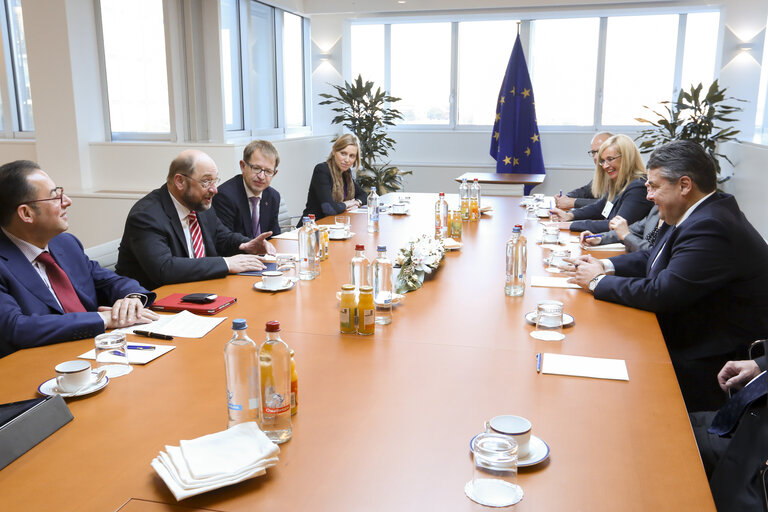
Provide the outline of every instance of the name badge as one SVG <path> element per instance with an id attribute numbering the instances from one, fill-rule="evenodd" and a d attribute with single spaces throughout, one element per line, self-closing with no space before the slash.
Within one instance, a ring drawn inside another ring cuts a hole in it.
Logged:
<path id="1" fill-rule="evenodd" d="M 601 213 L 601 214 L 604 218 L 608 218 L 608 216 L 613 208 L 613 204 L 612 202 L 607 200 L 604 208 Z"/>

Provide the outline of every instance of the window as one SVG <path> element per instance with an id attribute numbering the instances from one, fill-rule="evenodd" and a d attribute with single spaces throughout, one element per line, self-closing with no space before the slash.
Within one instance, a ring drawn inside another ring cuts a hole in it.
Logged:
<path id="1" fill-rule="evenodd" d="M 250 2 L 250 25 L 248 51 L 250 65 L 245 70 L 249 87 L 249 94 L 253 101 L 253 108 L 251 114 L 251 130 L 267 130 L 277 128 L 276 70 L 275 65 L 275 20 L 273 8 L 257 2 Z"/>
<path id="2" fill-rule="evenodd" d="M 384 72 L 385 68 L 385 25 L 352 25 L 351 30 L 351 37 L 355 44 L 351 46 L 351 76 L 354 80 L 359 74 L 365 81 L 372 81 L 378 88 L 387 89 Z"/>
<path id="3" fill-rule="evenodd" d="M 163 0 L 134 0 L 130 2 L 119 0 L 100 0 L 102 36 L 108 98 L 110 127 L 113 138 L 168 138 L 170 134 L 170 119 L 163 7 Z"/>
<path id="4" fill-rule="evenodd" d="M 6 0 L 3 4 L 7 32 L 3 46 L 6 46 L 6 63 L 8 71 L 7 91 L 3 90 L 2 98 L 7 101 L 7 105 L 0 105 L 4 114 L 0 120 L 1 129 L 9 135 L 11 131 L 16 132 L 34 132 L 34 124 L 30 86 L 21 2 L 20 0 Z"/>
<path id="5" fill-rule="evenodd" d="M 242 81 L 242 67 L 240 41 L 240 17 L 239 0 L 222 0 L 221 4 L 222 16 L 222 35 L 222 61 L 223 71 L 222 75 L 224 103 L 224 121 L 226 130 L 240 130 L 244 129 L 243 116 Z"/>
<path id="6" fill-rule="evenodd" d="M 304 84 L 304 51 L 303 22 L 301 17 L 288 13 L 283 14 L 283 55 L 285 120 L 286 126 L 296 127 L 305 125 Z"/>
<path id="7" fill-rule="evenodd" d="M 719 14 L 715 12 L 706 12 L 702 13 L 691 13 L 686 16 L 684 55 L 680 87 L 687 90 L 693 85 L 703 84 L 705 88 L 713 81 L 715 74 L 715 68 L 717 49 L 717 36 L 719 21 Z"/>
<path id="8" fill-rule="evenodd" d="M 768 145 L 768 37 L 765 37 L 762 59 L 761 75 L 760 80 L 757 104 L 755 132 L 753 139 L 754 142 Z"/>

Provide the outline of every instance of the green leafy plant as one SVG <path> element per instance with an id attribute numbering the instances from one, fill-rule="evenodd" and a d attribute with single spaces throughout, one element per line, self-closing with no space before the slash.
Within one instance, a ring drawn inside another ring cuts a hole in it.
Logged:
<path id="1" fill-rule="evenodd" d="M 655 120 L 636 118 L 640 122 L 654 126 L 640 132 L 636 140 L 640 141 L 639 148 L 642 153 L 650 152 L 659 146 L 674 140 L 689 140 L 699 143 L 713 157 L 718 174 L 720 170 L 719 157 L 732 164 L 727 155 L 717 152 L 718 143 L 735 139 L 740 130 L 724 124 L 736 122 L 735 113 L 742 111 L 741 107 L 725 104 L 729 101 L 746 101 L 731 97 L 726 97 L 726 88 L 720 88 L 717 80 L 714 80 L 702 98 L 703 84 L 691 86 L 689 91 L 681 90 L 676 101 L 662 101 L 665 112 L 660 113 L 646 106 L 643 106 L 659 117 Z"/>
<path id="2" fill-rule="evenodd" d="M 401 113 L 390 106 L 401 99 L 389 95 L 379 87 L 374 91 L 374 82 L 366 81 L 359 75 L 352 83 L 345 82 L 343 86 L 329 84 L 336 90 L 337 95 L 322 93 L 320 97 L 327 98 L 319 105 L 335 105 L 331 110 L 337 114 L 331 122 L 341 125 L 356 135 L 360 143 L 361 161 L 361 168 L 358 172 L 358 181 L 365 191 L 375 187 L 379 195 L 402 189 L 402 177 L 413 173 L 389 165 L 388 152 L 394 148 L 395 140 L 387 136 L 387 127 L 395 125 L 397 120 L 403 118 Z"/>

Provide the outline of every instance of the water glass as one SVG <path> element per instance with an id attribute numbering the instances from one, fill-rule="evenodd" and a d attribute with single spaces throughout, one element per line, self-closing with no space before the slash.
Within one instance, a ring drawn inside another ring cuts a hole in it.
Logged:
<path id="1" fill-rule="evenodd" d="M 533 338 L 546 341 L 559 341 L 566 338 L 562 331 L 563 327 L 563 313 L 564 305 L 562 302 L 553 300 L 546 300 L 538 303 L 536 313 L 536 330 L 530 333 Z"/>
<path id="2" fill-rule="evenodd" d="M 287 280 L 295 283 L 298 279 L 298 274 L 295 255 L 279 254 L 276 258 L 276 270 L 282 272 L 283 277 Z"/>
<path id="3" fill-rule="evenodd" d="M 543 231 L 542 242 L 545 243 L 555 243 L 555 244 L 559 242 L 560 228 L 557 224 L 545 224 L 543 227 Z"/>
<path id="4" fill-rule="evenodd" d="M 519 502 L 523 496 L 523 490 L 517 483 L 518 445 L 512 436 L 489 432 L 478 434 L 472 441 L 473 463 L 473 477 L 465 486 L 465 494 L 472 500 L 482 505 L 497 507 L 511 506 Z"/>
<path id="5" fill-rule="evenodd" d="M 346 215 L 341 215 L 339 216 L 335 216 L 335 221 L 336 225 L 340 225 L 344 226 L 344 236 L 346 237 L 350 236 L 351 232 L 351 220 L 350 216 Z"/>
<path id="6" fill-rule="evenodd" d="M 96 371 L 106 370 L 106 374 L 109 379 L 129 374 L 133 369 L 130 365 L 127 354 L 127 344 L 125 334 L 112 332 L 98 335 L 95 339 L 95 349 Z"/>

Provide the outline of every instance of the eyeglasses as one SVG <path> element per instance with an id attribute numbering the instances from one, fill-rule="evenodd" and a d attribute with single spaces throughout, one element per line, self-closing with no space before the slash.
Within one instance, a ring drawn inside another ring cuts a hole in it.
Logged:
<path id="1" fill-rule="evenodd" d="M 605 164 L 611 164 L 616 160 L 621 158 L 621 155 L 614 157 L 607 157 L 604 159 L 600 159 L 598 162 L 598 166 L 599 164 L 602 168 Z"/>
<path id="2" fill-rule="evenodd" d="M 588 150 L 587 152 L 590 157 L 594 158 L 594 156 L 600 151 L 598 150 Z"/>
<path id="3" fill-rule="evenodd" d="M 201 185 L 202 189 L 208 189 L 212 186 L 216 186 L 220 183 L 221 179 L 219 178 L 204 180 L 200 180 L 181 174 L 180 175 L 189 180 L 194 181 Z"/>
<path id="4" fill-rule="evenodd" d="M 56 200 L 60 201 L 60 202 L 63 207 L 63 202 L 64 192 L 63 187 L 55 187 L 52 191 L 55 195 L 52 197 L 27 201 L 20 203 L 16 206 L 19 206 L 23 204 L 27 204 L 46 201 L 51 201 Z"/>
<path id="5" fill-rule="evenodd" d="M 257 165 L 252 164 L 245 162 L 246 165 L 253 171 L 256 176 L 262 173 L 267 177 L 271 177 L 278 173 L 278 169 L 269 169 L 263 168 Z"/>

